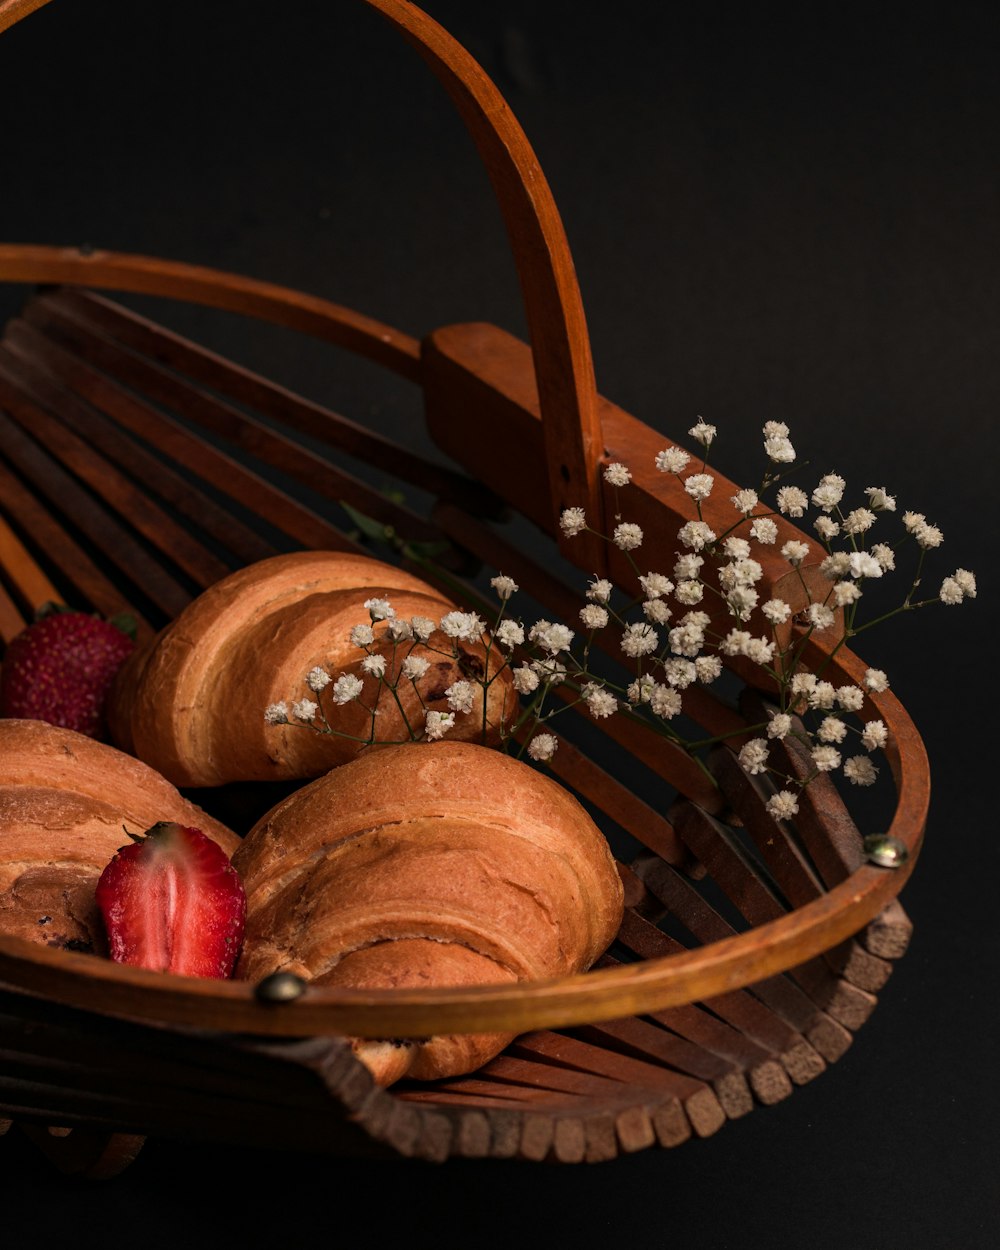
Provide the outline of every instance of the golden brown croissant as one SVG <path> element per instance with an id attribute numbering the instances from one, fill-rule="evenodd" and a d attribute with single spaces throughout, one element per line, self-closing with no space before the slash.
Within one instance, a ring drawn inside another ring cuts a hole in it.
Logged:
<path id="1" fill-rule="evenodd" d="M 243 877 L 248 899 L 247 932 L 236 976 L 256 981 L 280 969 L 319 984 L 363 988 L 452 986 L 550 978 L 587 969 L 613 940 L 622 917 L 623 888 L 605 838 L 575 798 L 549 777 L 499 751 L 473 744 L 447 741 L 374 747 L 279 803 L 253 827 L 232 861 Z M 382 1085 L 406 1074 L 424 1080 L 471 1071 L 501 1050 L 511 1038 L 497 1034 L 443 1036 L 407 1046 L 362 1042 L 356 1048 Z"/>
<path id="2" fill-rule="evenodd" d="M 34 720 L 0 719 L 0 932 L 65 949 L 105 951 L 104 928 L 93 896 L 98 878 L 118 848 L 128 841 L 125 829 L 140 834 L 161 819 L 199 828 L 232 855 L 239 843 L 238 836 L 182 796 L 168 781 L 140 761 L 82 734 Z"/>
<path id="3" fill-rule="evenodd" d="M 387 638 L 389 620 L 371 621 L 367 601 L 389 601 L 398 623 L 418 618 L 426 630 L 456 608 L 429 585 L 405 571 L 365 556 L 324 552 L 299 552 L 263 560 L 228 576 L 199 596 L 146 648 L 134 654 L 121 671 L 111 696 L 110 721 L 114 740 L 180 786 L 211 786 L 233 782 L 312 778 L 353 757 L 364 740 L 391 741 L 406 739 L 423 730 L 425 709 L 448 713 L 447 690 L 464 679 L 493 678 L 470 712 L 457 714 L 449 736 L 494 739 L 501 721 L 512 713 L 515 701 L 507 668 L 477 640 L 455 640 L 459 658 L 452 658 L 453 641 L 435 628 L 425 642 L 410 640 L 394 647 Z M 400 678 L 395 699 L 378 677 L 360 672 L 367 653 L 351 640 L 351 630 L 369 624 L 377 640 L 369 650 L 387 657 L 387 677 L 395 683 L 406 656 L 430 663 L 419 683 Z M 305 699 L 320 705 L 337 733 L 319 733 L 295 723 L 265 723 L 265 709 Z M 338 704 L 333 682 L 320 693 L 306 686 L 307 675 L 318 669 L 359 678 L 364 684 L 361 698 Z"/>

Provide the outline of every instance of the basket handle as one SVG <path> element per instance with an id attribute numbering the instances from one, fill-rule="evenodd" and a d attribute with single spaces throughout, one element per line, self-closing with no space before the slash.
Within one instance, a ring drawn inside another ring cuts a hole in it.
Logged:
<path id="1" fill-rule="evenodd" d="M 469 131 L 490 178 L 508 234 L 524 300 L 541 414 L 554 530 L 563 541 L 556 522 L 567 503 L 585 506 L 588 516 L 599 522 L 602 514 L 600 472 L 603 442 L 591 351 L 580 291 L 562 222 L 549 187 L 526 136 L 493 82 L 462 45 L 410 0 L 362 0 L 385 18 L 414 46 L 447 91 Z M 607 564 L 604 545 L 595 535 L 583 534 L 573 540 L 573 556 L 597 572 Z M 0 0 L 0 33 L 45 4 L 49 0 Z"/>

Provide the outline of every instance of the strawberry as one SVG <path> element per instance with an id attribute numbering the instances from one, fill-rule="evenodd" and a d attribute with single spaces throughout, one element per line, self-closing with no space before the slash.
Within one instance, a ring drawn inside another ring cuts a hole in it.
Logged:
<path id="1" fill-rule="evenodd" d="M 246 902 L 242 881 L 221 847 L 199 829 L 160 821 L 143 834 L 129 834 L 133 841 L 119 849 L 100 875 L 95 896 L 108 935 L 110 956 L 117 962 L 186 975 L 225 979 L 233 972 L 243 938 Z"/>
<path id="2" fill-rule="evenodd" d="M 0 712 L 2 716 L 41 720 L 100 739 L 107 738 L 105 707 L 113 679 L 136 644 L 127 629 L 135 624 L 122 616 L 111 620 L 52 604 L 40 609 L 34 622 L 11 640 L 0 668 Z"/>

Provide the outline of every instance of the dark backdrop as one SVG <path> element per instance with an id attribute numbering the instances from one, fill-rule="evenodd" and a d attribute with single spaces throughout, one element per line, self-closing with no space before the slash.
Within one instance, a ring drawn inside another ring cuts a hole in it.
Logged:
<path id="1" fill-rule="evenodd" d="M 663 4 L 634 0 L 583 8 L 566 0 L 427 0 L 426 8 L 482 60 L 526 129 L 560 205 L 581 281 L 601 392 L 666 434 L 681 437 L 699 413 L 720 426 L 719 468 L 736 479 L 756 457 L 762 421 L 782 419 L 817 473 L 838 470 L 856 487 L 884 485 L 945 530 L 934 578 L 963 565 L 980 574 L 977 602 L 910 618 L 865 643 L 862 655 L 884 668 L 928 741 L 935 788 L 927 844 L 902 900 L 916 926 L 913 942 L 849 1053 L 817 1081 L 704 1140 L 592 1167 L 352 1162 L 151 1142 L 122 1178 L 102 1186 L 65 1185 L 15 1133 L 0 1141 L 0 1219 L 13 1244 L 71 1234 L 90 1244 L 133 1237 L 148 1246 L 297 1244 L 312 1237 L 423 1246 L 582 1244 L 883 1250 L 1000 1245 L 995 1044 L 997 838 L 988 731 L 996 686 L 991 650 L 995 424 L 1000 388 L 997 13 L 995 4 Z M 57 0 L 0 39 L 0 238 L 150 252 L 261 276 L 333 298 L 417 335 L 449 321 L 484 319 L 524 333 L 517 284 L 488 184 L 442 91 L 410 48 L 358 2 Z M 175 324 L 321 399 L 332 390 L 330 351 L 190 310 L 173 313 Z M 413 416 L 399 387 L 344 366 L 356 416 L 403 429 Z M 24 293 L 0 288 L 0 316 L 11 315 Z"/>

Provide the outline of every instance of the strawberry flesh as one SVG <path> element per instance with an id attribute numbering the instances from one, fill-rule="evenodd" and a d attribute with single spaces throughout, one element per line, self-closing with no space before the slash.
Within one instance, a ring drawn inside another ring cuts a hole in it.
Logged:
<path id="1" fill-rule="evenodd" d="M 100 739 L 107 737 L 105 712 L 108 695 L 115 676 L 135 645 L 131 637 L 111 621 L 79 611 L 57 610 L 33 622 L 11 640 L 0 668 L 0 715 L 44 721 Z"/>
<path id="2" fill-rule="evenodd" d="M 142 835 L 133 835 L 134 842 L 119 849 L 101 875 L 96 888 L 96 900 L 104 920 L 111 958 L 117 962 L 185 975 L 223 979 L 232 975 L 244 933 L 246 902 L 242 881 L 223 849 L 200 830 L 170 822 L 159 822 Z"/>

